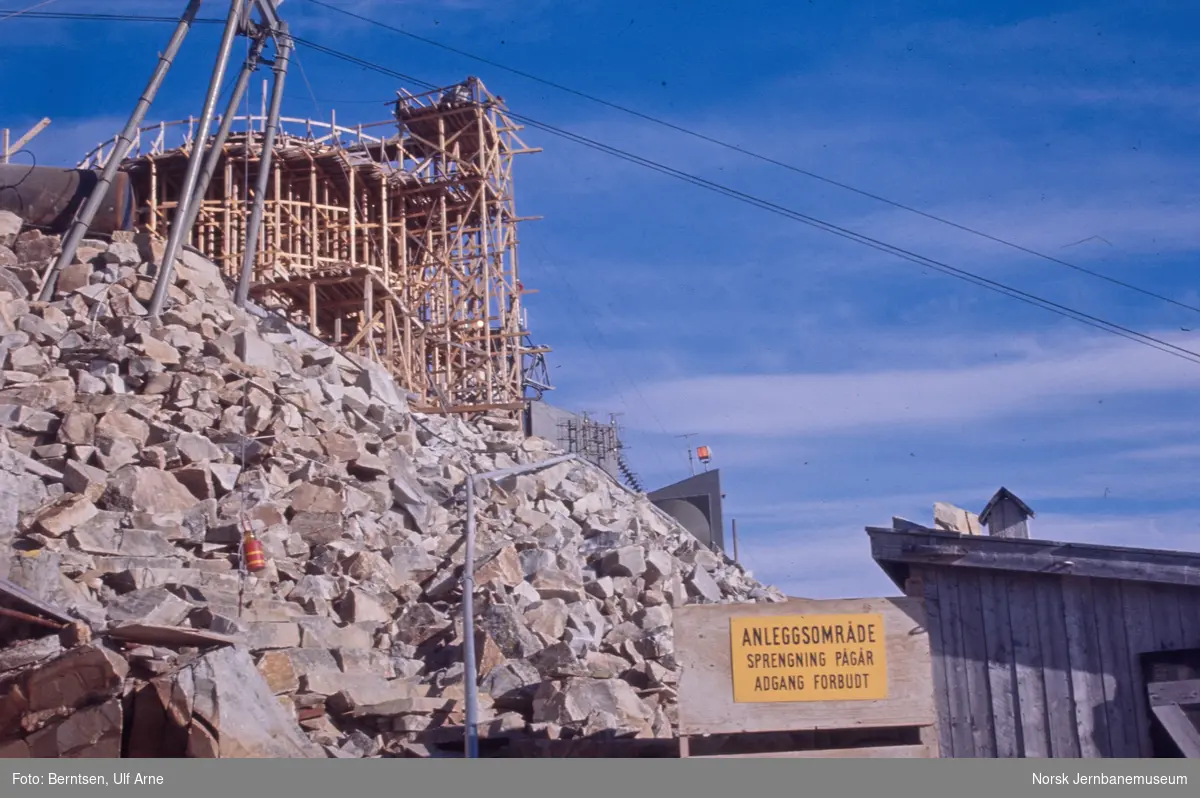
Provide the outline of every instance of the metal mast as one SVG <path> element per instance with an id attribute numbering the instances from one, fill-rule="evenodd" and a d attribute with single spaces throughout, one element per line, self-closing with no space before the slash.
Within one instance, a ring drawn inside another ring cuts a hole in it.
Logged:
<path id="1" fill-rule="evenodd" d="M 231 0 L 225 28 L 207 92 L 182 191 L 171 226 L 165 251 L 157 272 L 155 290 L 148 310 L 155 319 L 163 310 L 176 258 L 182 245 L 189 237 L 218 158 L 230 131 L 234 110 L 244 93 L 251 73 L 257 68 L 267 38 L 275 40 L 275 93 L 280 96 L 292 43 L 285 24 L 277 13 L 277 0 Z M 64 239 L 61 253 L 43 277 L 39 298 L 44 301 L 52 300 L 60 272 L 74 260 L 79 244 L 87 233 L 141 125 L 197 16 L 202 0 L 190 1 L 147 86 L 103 166 L 100 177 L 78 213 Z M 226 112 L 210 147 L 206 149 L 222 81 L 229 63 L 234 39 L 239 35 L 253 39 L 253 44 L 243 65 Z M 264 195 L 260 190 L 255 197 L 252 215 L 261 218 Z M 279 103 L 274 100 L 267 130 L 273 131 L 277 124 Z M 257 12 L 258 21 L 251 20 L 251 12 Z"/>

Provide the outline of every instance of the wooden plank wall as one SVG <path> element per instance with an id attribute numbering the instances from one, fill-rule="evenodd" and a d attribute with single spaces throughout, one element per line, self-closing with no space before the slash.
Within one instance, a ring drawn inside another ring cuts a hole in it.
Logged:
<path id="1" fill-rule="evenodd" d="M 1140 663 L 1141 653 L 1200 647 L 1200 588 L 1048 574 L 1038 575 L 942 566 L 913 566 L 912 576 L 925 598 L 937 704 L 940 749 L 942 757 L 1059 758 L 1152 757 L 1149 710 Z"/>

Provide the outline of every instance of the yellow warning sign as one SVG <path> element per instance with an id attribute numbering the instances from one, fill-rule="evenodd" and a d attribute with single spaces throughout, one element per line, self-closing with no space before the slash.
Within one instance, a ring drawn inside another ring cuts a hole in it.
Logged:
<path id="1" fill-rule="evenodd" d="M 767 616 L 747 616 L 730 618 L 734 701 L 740 703 L 864 700 L 886 699 L 888 695 L 886 652 L 883 618 L 880 614 Z"/>

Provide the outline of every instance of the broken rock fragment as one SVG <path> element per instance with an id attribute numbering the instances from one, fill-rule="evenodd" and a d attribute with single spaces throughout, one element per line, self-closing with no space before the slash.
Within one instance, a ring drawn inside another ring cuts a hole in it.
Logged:
<path id="1" fill-rule="evenodd" d="M 476 573 L 464 574 L 465 478 L 558 455 L 549 441 L 525 437 L 520 419 L 491 412 L 482 418 L 412 412 L 401 390 L 378 366 L 319 344 L 281 318 L 236 308 L 215 265 L 185 248 L 161 320 L 147 319 L 151 263 L 161 258 L 161 242 L 118 235 L 112 243 L 90 242 L 53 303 L 34 302 L 40 267 L 57 253 L 58 241 L 0 216 L 0 543 L 11 564 L 1 576 L 87 622 L 80 636 L 53 633 L 0 646 L 0 687 L 0 753 L 27 756 L 333 756 L 428 755 L 461 743 L 465 689 L 463 590 L 474 584 L 476 665 L 481 687 L 481 736 L 670 735 L 678 674 L 672 630 L 673 609 L 690 602 L 775 601 L 783 597 L 701 543 L 650 503 L 586 462 L 573 462 L 476 484 Z M 264 548 L 265 568 L 251 571 L 241 548 L 247 526 Z"/>

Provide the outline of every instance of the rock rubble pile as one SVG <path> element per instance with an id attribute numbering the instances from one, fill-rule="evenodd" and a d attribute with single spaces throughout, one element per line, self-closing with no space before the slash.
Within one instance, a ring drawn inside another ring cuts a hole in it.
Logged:
<path id="1" fill-rule="evenodd" d="M 36 301 L 41 277 L 60 243 L 0 212 L 0 578 L 0 606 L 18 607 L 0 620 L 0 756 L 426 756 L 461 743 L 464 699 L 461 606 L 465 480 L 467 475 L 535 463 L 561 454 L 510 418 L 425 416 L 409 410 L 404 393 L 374 364 L 333 350 L 272 315 L 235 308 L 217 267 L 190 250 L 181 257 L 162 319 L 147 317 L 158 245 L 148 240 L 85 241 L 49 303 Z M 476 653 L 481 685 L 481 737 L 672 736 L 678 670 L 672 640 L 672 609 L 689 602 L 778 601 L 784 597 L 704 546 L 665 514 L 591 465 L 576 460 L 481 484 L 477 497 Z M 246 573 L 239 546 L 248 525 L 266 549 L 267 569 Z"/>

